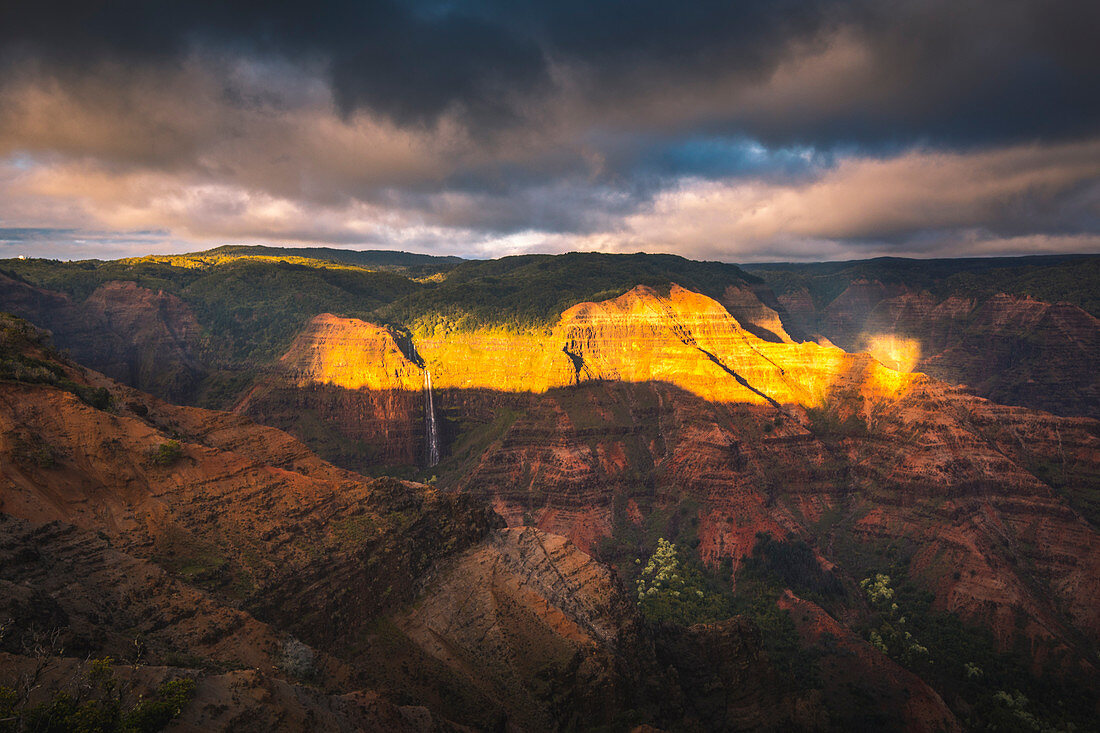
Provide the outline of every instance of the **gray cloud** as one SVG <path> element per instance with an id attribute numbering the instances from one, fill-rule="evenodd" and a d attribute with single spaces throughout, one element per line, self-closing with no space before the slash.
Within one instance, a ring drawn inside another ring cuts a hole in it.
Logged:
<path id="1" fill-rule="evenodd" d="M 698 255 L 739 257 L 888 251 L 918 253 L 955 245 L 974 251 L 1024 245 L 1089 247 L 1100 227 L 1096 139 L 1100 139 L 1100 49 L 1089 32 L 1100 24 L 1100 6 L 1069 0 L 985 0 L 961 5 L 940 0 L 857 0 L 706 2 L 675 6 L 659 2 L 351 2 L 293 3 L 7 3 L 0 12 L 0 227 L 52 231 L 57 242 L 84 240 L 89 253 L 105 245 L 104 232 L 164 232 L 133 239 L 180 244 L 246 240 L 431 248 L 459 254 L 585 248 L 663 249 Z"/>

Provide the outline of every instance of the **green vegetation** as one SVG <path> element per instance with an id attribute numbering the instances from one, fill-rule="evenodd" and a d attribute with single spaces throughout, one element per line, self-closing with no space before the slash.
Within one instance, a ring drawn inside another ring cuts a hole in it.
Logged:
<path id="1" fill-rule="evenodd" d="M 1038 267 L 1013 263 L 979 272 L 965 272 L 954 274 L 937 284 L 934 292 L 941 294 L 968 294 L 979 299 L 1003 292 L 1008 294 L 1025 295 L 1051 303 L 1068 302 L 1075 304 L 1094 316 L 1100 317 L 1100 257 L 1072 258 L 1067 261 Z"/>
<path id="2" fill-rule="evenodd" d="M 374 310 L 386 303 L 417 290 L 421 286 L 399 275 L 309 261 L 294 264 L 282 261 L 239 259 L 224 265 L 203 269 L 204 275 L 179 290 L 178 295 L 191 305 L 200 323 L 218 341 L 214 364 L 248 363 L 252 364 L 272 361 L 282 354 L 293 338 L 312 317 L 323 312 L 372 320 Z"/>
<path id="3" fill-rule="evenodd" d="M 700 507 L 697 502 L 689 498 L 681 499 L 677 504 L 669 506 L 657 505 L 654 500 L 655 488 L 651 486 L 649 492 L 639 492 L 633 498 L 645 520 L 641 523 L 635 523 L 627 510 L 629 499 L 621 493 L 616 493 L 612 501 L 613 524 L 611 536 L 602 538 L 596 547 L 596 555 L 601 561 L 615 566 L 628 584 L 635 581 L 641 568 L 637 560 L 652 553 L 660 538 L 669 538 L 689 557 L 695 555 L 700 542 L 697 531 Z"/>
<path id="4" fill-rule="evenodd" d="M 792 536 L 780 541 L 765 533 L 757 533 L 752 553 L 744 559 L 738 571 L 734 604 L 735 611 L 750 618 L 761 628 L 764 647 L 771 661 L 789 686 L 795 689 L 812 689 L 821 687 L 818 659 L 821 650 L 804 648 L 790 614 L 778 606 L 778 600 L 787 588 L 803 599 L 811 600 L 826 608 L 836 608 L 845 597 L 844 588 L 835 576 L 822 570 L 811 548 L 803 541 Z"/>
<path id="5" fill-rule="evenodd" d="M 864 579 L 860 584 L 872 606 L 877 612 L 877 627 L 869 632 L 869 639 L 873 645 L 885 654 L 902 662 L 906 666 L 911 667 L 918 663 L 924 664 L 930 651 L 918 641 L 908 629 L 908 621 L 898 605 L 894 600 L 895 591 L 890 586 L 890 576 L 878 572 L 873 578 Z"/>
<path id="6" fill-rule="evenodd" d="M 346 264 L 368 269 L 400 273 L 413 277 L 424 277 L 446 272 L 464 261 L 461 257 L 451 256 L 436 256 L 397 251 L 377 250 L 352 250 L 322 247 L 276 247 L 253 245 L 225 245 L 187 257 L 194 259 L 202 258 L 208 261 L 225 260 L 246 257 L 265 257 L 275 259 L 296 258 Z"/>
<path id="7" fill-rule="evenodd" d="M 561 312 L 580 302 L 606 300 L 621 295 L 639 284 L 667 290 L 671 282 L 718 298 L 728 285 L 759 281 L 734 265 L 714 262 L 697 262 L 671 255 L 616 255 L 592 253 L 570 253 L 562 255 L 532 255 L 507 257 L 496 260 L 464 263 L 452 270 L 438 286 L 421 290 L 380 310 L 380 314 L 388 320 L 429 331 L 444 325 L 462 330 L 498 326 L 519 330 L 551 326 Z"/>
<path id="8" fill-rule="evenodd" d="M 847 410 L 838 405 L 832 404 L 827 404 L 820 407 L 806 407 L 806 414 L 810 421 L 810 428 L 816 436 L 825 440 L 841 440 L 848 438 L 866 437 L 870 434 L 867 423 L 858 412 L 852 409 Z"/>
<path id="9" fill-rule="evenodd" d="M 830 603 L 843 597 L 844 591 L 837 579 L 821 570 L 808 545 L 798 540 L 778 541 L 761 532 L 751 556 L 745 559 L 737 575 L 736 594 L 731 589 L 731 568 L 728 560 L 713 571 L 708 571 L 695 560 L 688 559 L 689 551 L 683 544 L 677 546 L 662 537 L 657 539 L 656 548 L 643 565 L 639 558 L 631 569 L 640 610 L 647 620 L 683 626 L 726 619 L 738 614 L 750 619 L 760 628 L 763 647 L 782 684 L 793 691 L 820 688 L 819 650 L 804 648 L 789 613 L 779 607 L 777 601 L 788 586 L 802 596 Z"/>
<path id="10" fill-rule="evenodd" d="M 376 536 L 378 531 L 377 518 L 373 515 L 364 513 L 344 518 L 333 522 L 331 527 L 336 543 L 343 548 L 350 548 L 360 546 Z"/>
<path id="11" fill-rule="evenodd" d="M 74 382 L 59 363 L 63 358 L 49 343 L 44 333 L 25 321 L 5 313 L 0 313 L 0 380 L 8 380 L 31 384 L 44 384 L 57 387 L 73 394 L 86 403 L 100 410 L 111 409 L 112 398 L 108 390 L 102 387 L 96 388 Z M 35 352 L 40 352 L 47 359 L 41 359 L 31 356 Z"/>
<path id="12" fill-rule="evenodd" d="M 243 599 L 256 589 L 251 569 L 264 564 L 263 557 L 257 553 L 255 543 L 240 535 L 230 540 L 222 538 L 216 541 L 205 540 L 177 529 L 169 529 L 161 538 L 152 559 L 166 571 L 177 575 L 189 584 L 236 599 Z"/>
<path id="13" fill-rule="evenodd" d="M 1091 729 L 1096 698 L 1081 681 L 1056 670 L 1055 659 L 1051 670 L 1039 676 L 1032 675 L 1029 651 L 1025 648 L 1000 652 L 990 631 L 965 624 L 955 614 L 936 611 L 932 609 L 932 595 L 914 584 L 900 565 L 867 578 L 860 584 L 872 611 L 862 629 L 870 642 L 900 664 L 919 675 L 939 693 L 970 730 L 1070 731 Z"/>
<path id="14" fill-rule="evenodd" d="M 656 549 L 645 565 L 636 584 L 639 607 L 644 617 L 653 622 L 666 622 L 684 626 L 714 621 L 731 616 L 727 598 L 710 590 L 699 567 L 682 559 L 676 547 L 663 538 L 659 538 Z"/>
<path id="15" fill-rule="evenodd" d="M 1061 657 L 1047 659 L 1048 668 L 1036 676 L 1029 647 L 1022 639 L 1017 649 L 1000 650 L 991 630 L 963 621 L 957 614 L 934 609 L 934 596 L 918 578 L 911 577 L 908 570 L 918 546 L 907 539 L 860 541 L 852 531 L 852 525 L 862 514 L 858 505 L 824 516 L 818 527 L 817 545 L 830 547 L 830 556 L 850 576 L 867 580 L 857 591 L 863 602 L 862 620 L 852 626 L 901 665 L 918 675 L 940 694 L 968 730 L 1041 730 L 1010 719 L 1001 691 L 1018 701 L 1017 694 L 1027 699 L 1031 715 L 1056 730 L 1069 730 L 1072 723 L 1080 730 L 1090 730 L 1096 698 L 1086 685 L 1059 668 Z M 849 613 L 859 605 L 850 600 L 846 604 Z M 927 650 L 926 654 L 911 647 L 915 644 Z M 949 567 L 936 571 L 950 573 Z"/>
<path id="16" fill-rule="evenodd" d="M 739 580 L 754 581 L 789 588 L 799 596 L 817 602 L 821 605 L 829 605 L 834 599 L 845 597 L 845 589 L 834 573 L 823 571 L 811 547 L 804 541 L 792 535 L 785 540 L 777 540 L 767 533 L 757 533 L 752 554 L 744 560 L 738 574 Z"/>
<path id="17" fill-rule="evenodd" d="M 150 450 L 149 456 L 152 463 L 159 466 L 169 466 L 175 463 L 182 455 L 182 448 L 179 442 L 173 439 L 169 440 Z"/>
<path id="18" fill-rule="evenodd" d="M 110 281 L 131 281 L 149 289 L 171 293 L 188 302 L 204 331 L 203 360 L 217 368 L 262 364 L 276 359 L 310 318 L 325 311 L 351 317 L 372 318 L 375 308 L 423 287 L 405 276 L 388 272 L 378 272 L 355 266 L 299 257 L 277 259 L 269 257 L 207 257 L 201 254 L 192 256 L 152 257 L 104 262 L 98 261 L 63 262 L 35 259 L 2 261 L 0 270 L 36 286 L 67 293 L 79 302 L 87 298 L 96 288 Z"/>
<path id="19" fill-rule="evenodd" d="M 496 408 L 491 421 L 487 422 L 465 416 L 452 421 L 444 411 L 438 409 L 437 420 L 444 435 L 448 434 L 453 424 L 455 438 L 438 466 L 425 468 L 411 475 L 417 480 L 434 484 L 437 480 L 444 487 L 448 478 L 457 479 L 476 469 L 477 464 L 492 444 L 500 440 L 523 414 L 522 410 L 503 405 Z"/>
<path id="20" fill-rule="evenodd" d="M 24 705 L 15 689 L 0 687 L 0 733 L 149 733 L 162 730 L 181 713 L 194 696 L 196 687 L 194 679 L 182 678 L 164 682 L 149 696 L 131 700 L 114 674 L 110 657 L 93 661 L 70 686 L 77 691 L 59 690 L 50 699 L 35 705 Z"/>

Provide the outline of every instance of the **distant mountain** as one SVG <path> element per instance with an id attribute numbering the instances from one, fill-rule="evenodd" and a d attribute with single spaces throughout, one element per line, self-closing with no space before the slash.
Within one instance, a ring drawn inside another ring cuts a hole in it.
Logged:
<path id="1" fill-rule="evenodd" d="M 297 257 L 369 267 L 392 269 L 420 274 L 446 271 L 466 260 L 456 256 L 439 256 L 387 250 L 357 250 L 321 247 L 274 247 L 259 245 L 224 245 L 212 249 L 192 254 L 195 256 L 236 256 Z"/>
<path id="2" fill-rule="evenodd" d="M 1100 255 L 1073 254 L 1011 257 L 925 259 L 886 257 L 863 260 L 809 263 L 755 263 L 742 265 L 743 269 L 764 279 L 778 295 L 787 295 L 805 289 L 816 308 L 827 306 L 855 280 L 879 281 L 886 285 L 904 286 L 912 291 L 926 290 L 942 298 L 954 295 L 983 299 L 999 293 L 1024 296 L 1052 303 L 1069 302 L 1100 318 Z"/>

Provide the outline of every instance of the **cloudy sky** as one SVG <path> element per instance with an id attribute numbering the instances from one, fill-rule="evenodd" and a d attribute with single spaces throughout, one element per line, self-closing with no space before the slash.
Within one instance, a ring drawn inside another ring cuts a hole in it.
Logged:
<path id="1" fill-rule="evenodd" d="M 480 257 L 535 251 L 662 251 L 730 261 L 839 259 L 882 255 L 943 256 L 1100 251 L 1100 4 L 1094 0 L 736 0 L 687 2 L 570 0 L 443 0 L 401 3 L 382 0 L 320 0 L 39 2 L 0 4 L 0 254 L 79 258 L 196 250 L 230 242 L 392 249 Z"/>

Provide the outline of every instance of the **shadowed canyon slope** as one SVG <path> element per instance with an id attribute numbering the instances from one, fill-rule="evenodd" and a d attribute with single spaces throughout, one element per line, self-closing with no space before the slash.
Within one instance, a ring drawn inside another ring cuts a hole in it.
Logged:
<path id="1" fill-rule="evenodd" d="M 0 380 L 0 637 L 0 685 L 27 692 L 34 703 L 50 690 L 83 683 L 89 657 L 111 656 L 131 695 L 146 693 L 167 679 L 198 678 L 195 697 L 176 724 L 180 730 L 218 729 L 451 730 L 449 719 L 484 730 L 513 726 L 530 729 L 684 720 L 682 707 L 662 704 L 659 692 L 690 700 L 695 691 L 679 689 L 674 670 L 657 662 L 654 638 L 615 576 L 565 539 L 535 529 L 503 530 L 501 520 L 475 498 L 390 479 L 369 480 L 321 461 L 288 435 L 230 414 L 172 406 L 61 359 L 29 325 L 5 317 L 2 332 L 4 379 Z M 826 715 L 818 703 L 785 698 L 753 682 L 730 707 L 708 713 L 711 726 L 729 719 L 782 728 L 797 713 L 810 720 Z M 751 626 L 725 631 L 744 679 L 767 678 L 770 667 Z"/>
<path id="2" fill-rule="evenodd" d="M 728 561 L 735 572 L 762 532 L 803 537 L 832 565 L 892 547 L 904 557 L 906 570 L 934 595 L 934 606 L 991 629 L 1003 650 L 1026 645 L 1036 664 L 1093 670 L 1100 622 L 1093 603 L 1100 588 L 1100 546 L 1094 500 L 1100 457 L 1097 423 L 997 405 L 927 376 L 889 369 L 871 357 L 816 344 L 767 342 L 746 331 L 717 301 L 675 286 L 664 295 L 643 286 L 610 301 L 576 305 L 546 332 L 480 331 L 406 336 L 368 323 L 320 315 L 296 340 L 272 377 L 257 387 L 239 407 L 259 419 L 280 423 L 279 410 L 307 408 L 364 444 L 381 436 L 407 441 L 399 456 L 416 458 L 422 450 L 423 368 L 429 369 L 451 440 L 446 460 L 435 469 L 443 486 L 487 497 L 511 525 L 530 523 L 565 536 L 604 559 L 613 560 L 649 529 L 691 536 L 701 558 L 714 567 Z"/>
<path id="3" fill-rule="evenodd" d="M 101 372 L 140 389 L 160 395 L 166 399 L 178 401 L 190 396 L 204 375 L 198 356 L 201 329 L 189 307 L 177 297 L 137 286 L 134 282 L 112 281 L 99 286 L 82 303 L 65 294 L 42 289 L 0 274 L 0 310 L 14 313 L 54 333 L 78 361 L 95 366 Z"/>

